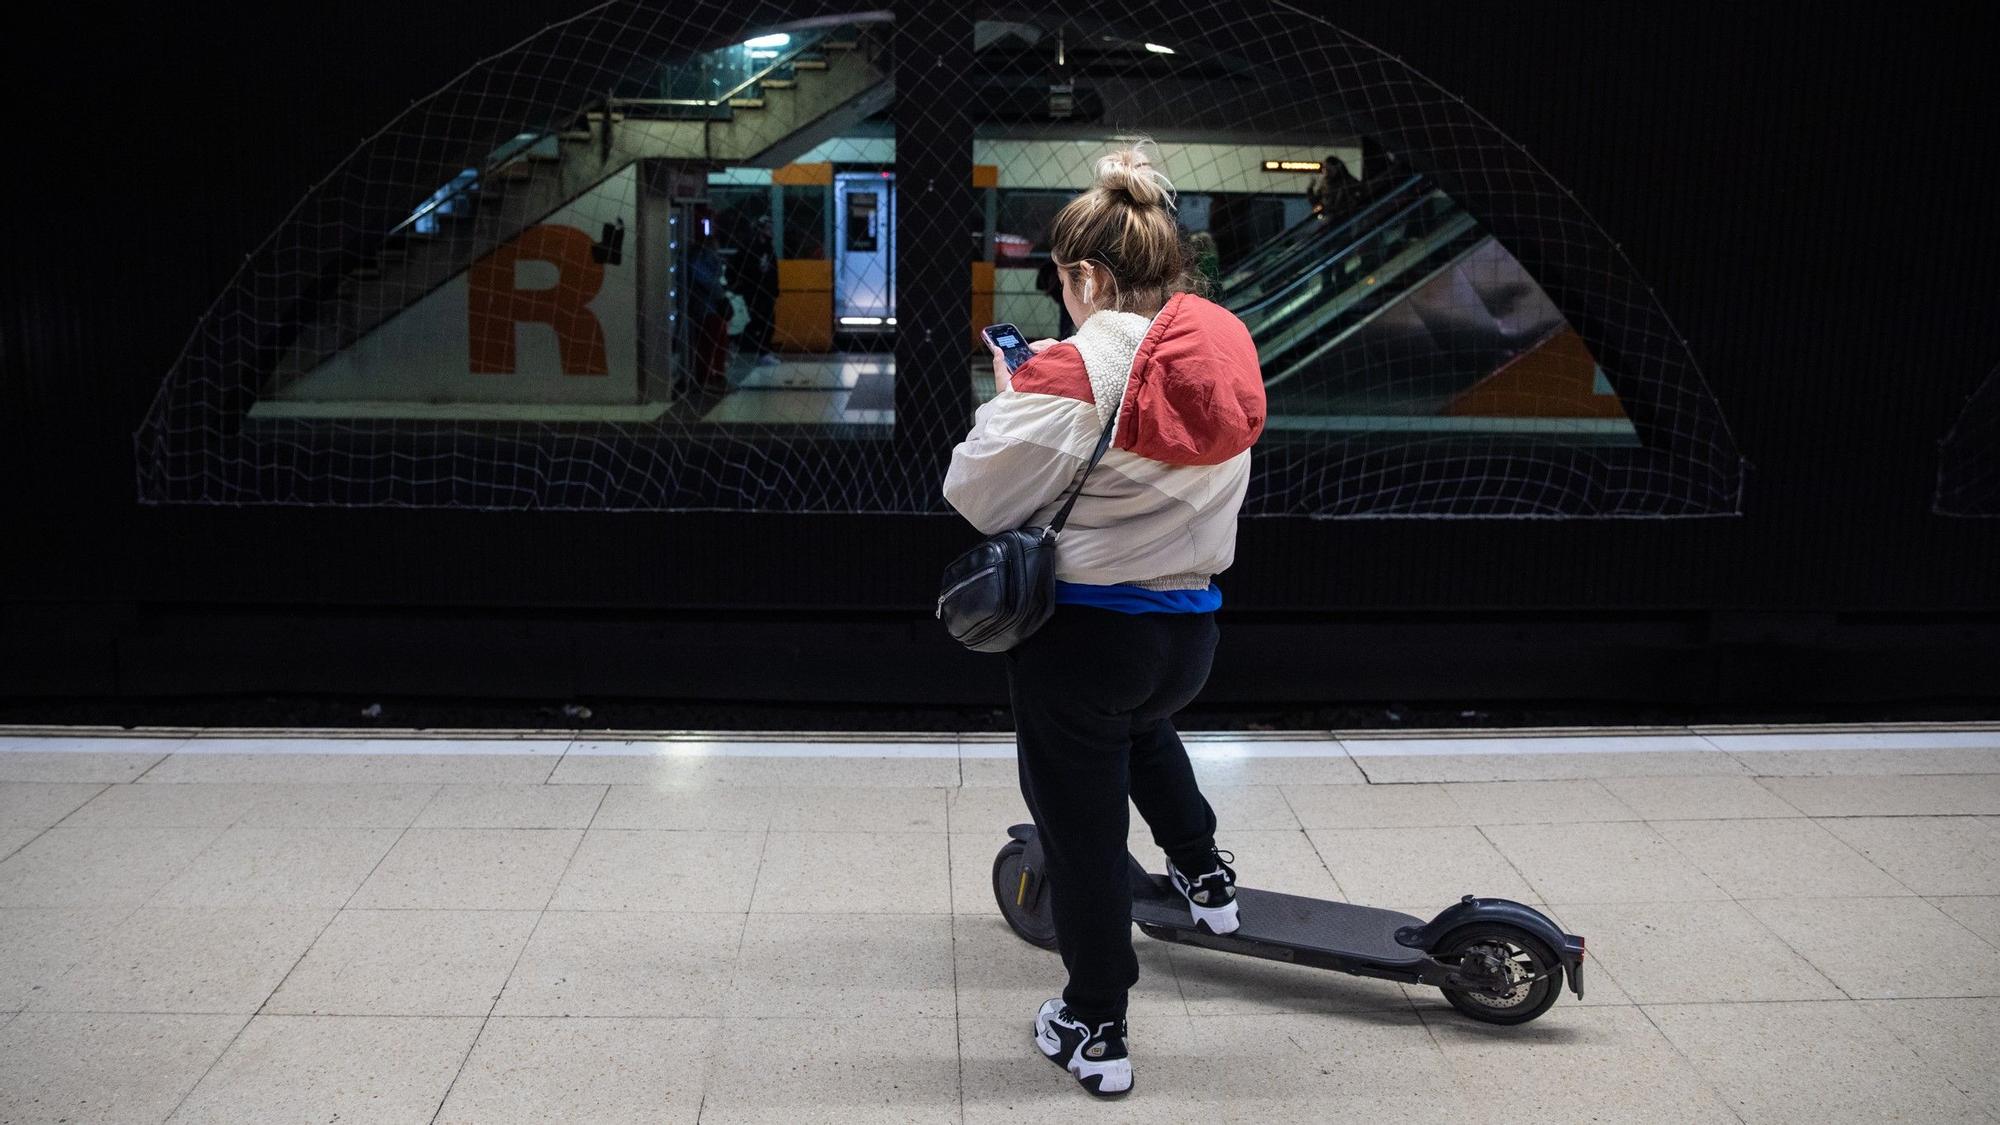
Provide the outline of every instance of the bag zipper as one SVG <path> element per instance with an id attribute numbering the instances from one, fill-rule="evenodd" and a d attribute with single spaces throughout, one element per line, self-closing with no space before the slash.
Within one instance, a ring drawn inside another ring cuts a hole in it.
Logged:
<path id="1" fill-rule="evenodd" d="M 966 586 L 991 574 L 999 568 L 996 564 L 989 566 L 955 583 L 938 596 L 935 618 L 941 620 L 943 606 L 950 597 Z"/>

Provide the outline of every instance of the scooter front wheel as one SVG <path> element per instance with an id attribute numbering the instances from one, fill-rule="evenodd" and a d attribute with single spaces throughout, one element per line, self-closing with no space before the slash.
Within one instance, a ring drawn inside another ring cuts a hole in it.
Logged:
<path id="1" fill-rule="evenodd" d="M 1537 1018 L 1551 1007 L 1561 991 L 1563 970 L 1553 951 L 1542 941 L 1523 930 L 1506 924 L 1473 924 L 1449 933 L 1432 954 L 1440 961 L 1456 965 L 1468 980 L 1486 979 L 1496 983 L 1492 987 L 1473 989 L 1442 988 L 1449 1003 L 1462 1014 L 1481 1022 L 1503 1025 L 1523 1024 Z"/>
<path id="2" fill-rule="evenodd" d="M 1050 951 L 1058 947 L 1049 892 L 1044 874 L 1028 856 L 1027 846 L 1021 840 L 1011 840 L 997 853 L 992 870 L 993 887 L 1000 912 L 1014 933 L 1031 944 Z"/>

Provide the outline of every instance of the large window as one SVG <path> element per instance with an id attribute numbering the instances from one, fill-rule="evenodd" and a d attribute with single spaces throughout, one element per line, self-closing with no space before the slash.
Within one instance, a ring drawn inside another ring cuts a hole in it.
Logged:
<path id="1" fill-rule="evenodd" d="M 1207 0 L 1201 42 L 1146 43 L 1079 7 L 1057 27 L 1031 13 L 974 22 L 949 5 L 899 8 L 913 29 L 878 14 L 849 25 L 744 26 L 742 5 L 702 0 L 671 6 L 609 0 L 470 70 L 372 135 L 305 197 L 195 328 L 139 432 L 142 497 L 158 501 L 888 511 L 940 510 L 921 466 L 961 438 L 982 355 L 955 310 L 1055 336 L 1064 314 L 1043 280 L 1043 266 L 1049 221 L 1126 131 L 1150 131 L 1183 199 L 1182 224 L 1213 241 L 1214 299 L 1237 313 L 1257 343 L 1271 413 L 1246 512 L 1314 515 L 1704 514 L 1734 509 L 1742 466 L 1685 347 L 1610 238 L 1517 145 L 1425 78 L 1306 14 L 1266 15 Z M 930 324 L 898 324 L 899 275 L 917 270 Z M 736 42 L 690 58 L 680 45 L 727 28 Z M 898 342 L 926 355 L 925 371 L 896 372 Z M 947 161 L 974 181 L 938 191 Z M 945 346 L 930 332 L 947 306 L 955 325 Z M 955 94 L 898 107 L 897 90 Z"/>

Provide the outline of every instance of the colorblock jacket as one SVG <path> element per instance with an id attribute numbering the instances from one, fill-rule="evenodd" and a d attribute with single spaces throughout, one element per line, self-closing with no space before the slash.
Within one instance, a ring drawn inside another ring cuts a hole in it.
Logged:
<path id="1" fill-rule="evenodd" d="M 1226 310 L 1193 294 L 1174 295 L 1154 319 L 1106 310 L 1092 315 L 1071 338 L 1048 348 L 1013 373 L 1011 388 L 977 409 L 971 433 L 956 448 L 942 489 L 946 500 L 983 534 L 1048 523 L 1086 464 L 1113 409 L 1120 411 L 1111 446 L 1085 484 L 1059 541 L 1057 579 L 1092 585 L 1133 584 L 1156 590 L 1203 589 L 1234 561 L 1237 516 L 1247 488 L 1252 446 L 1265 426 L 1266 400 L 1255 346 L 1244 324 Z"/>

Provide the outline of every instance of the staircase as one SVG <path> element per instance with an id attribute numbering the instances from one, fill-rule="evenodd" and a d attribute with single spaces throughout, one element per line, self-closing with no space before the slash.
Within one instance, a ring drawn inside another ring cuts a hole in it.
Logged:
<path id="1" fill-rule="evenodd" d="M 481 258 L 639 160 L 662 158 L 728 166 L 777 167 L 888 104 L 894 87 L 879 61 L 886 45 L 886 29 L 865 25 L 803 33 L 759 71 L 719 92 L 699 91 L 694 96 L 611 97 L 581 111 L 565 129 L 540 135 L 525 134 L 495 150 L 486 167 L 456 179 L 386 237 L 373 255 L 349 265 L 330 298 L 313 307 L 266 390 L 274 393 L 451 279 Z"/>

